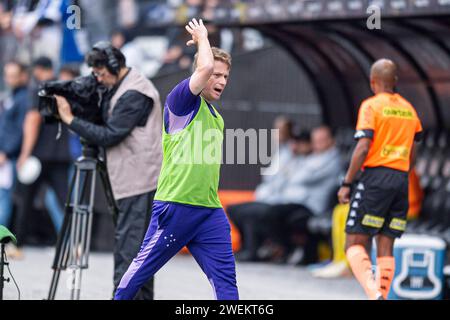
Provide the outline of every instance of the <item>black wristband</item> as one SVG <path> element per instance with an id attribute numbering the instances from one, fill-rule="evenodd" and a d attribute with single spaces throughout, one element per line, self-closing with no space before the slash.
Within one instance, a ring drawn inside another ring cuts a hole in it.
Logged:
<path id="1" fill-rule="evenodd" d="M 341 183 L 341 187 L 346 187 L 351 188 L 352 187 L 352 183 L 349 183 L 344 181 Z"/>

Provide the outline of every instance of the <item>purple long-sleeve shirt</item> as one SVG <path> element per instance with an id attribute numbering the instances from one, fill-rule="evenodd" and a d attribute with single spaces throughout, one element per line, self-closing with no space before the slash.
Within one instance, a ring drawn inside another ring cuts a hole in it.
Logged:
<path id="1" fill-rule="evenodd" d="M 172 134 L 180 131 L 189 125 L 189 124 L 195 117 L 200 107 L 201 101 L 200 95 L 194 95 L 189 88 L 190 77 L 181 82 L 171 91 L 167 97 L 164 109 L 164 121 L 166 133 Z M 214 116 L 216 116 L 212 107 L 208 104 L 209 109 Z"/>

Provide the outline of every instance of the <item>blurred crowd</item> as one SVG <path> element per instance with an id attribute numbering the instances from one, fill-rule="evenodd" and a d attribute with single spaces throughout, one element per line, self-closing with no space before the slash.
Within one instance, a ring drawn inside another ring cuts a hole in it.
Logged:
<path id="1" fill-rule="evenodd" d="M 37 91 L 41 83 L 52 80 L 71 80 L 79 75 L 79 70 L 71 65 L 63 65 L 56 74 L 51 58 L 43 56 L 34 60 L 30 66 L 24 64 L 16 60 L 11 60 L 4 65 L 4 80 L 8 91 L 0 101 L 0 224 L 9 227 L 14 226 L 13 230 L 19 240 L 18 247 L 8 247 L 8 254 L 14 258 L 20 258 L 22 254 L 21 248 L 30 230 L 33 219 L 30 219 L 36 200 L 42 199 L 46 210 L 50 215 L 56 234 L 61 229 L 64 214 L 63 209 L 68 190 L 69 176 L 74 160 L 81 155 L 81 146 L 78 138 L 67 130 L 66 126 L 56 123 L 44 123 L 38 109 L 38 98 Z M 33 181 L 17 180 L 17 172 L 24 168 L 30 156 L 40 160 L 39 177 Z"/>
<path id="2" fill-rule="evenodd" d="M 213 10 L 219 4 L 218 0 L 156 0 L 151 1 L 133 0 L 99 0 L 95 1 L 79 0 L 0 0 L 0 66 L 13 58 L 29 65 L 38 56 L 49 56 L 57 70 L 63 65 L 70 63 L 82 64 L 85 53 L 97 42 L 103 40 L 110 40 L 117 48 L 121 49 L 132 66 L 139 66 L 140 70 L 148 77 L 189 68 L 193 59 L 194 49 L 186 46 L 187 34 L 181 26 L 191 17 L 202 17 L 207 21 L 213 17 Z M 260 48 L 263 44 L 263 39 L 259 33 L 251 29 L 236 30 L 228 29 L 217 29 L 213 24 L 207 24 L 212 44 L 233 53 Z M 0 80 L 0 91 L 4 88 Z M 83 67 L 81 73 L 88 72 Z M 73 8 L 75 4 L 79 10 Z"/>

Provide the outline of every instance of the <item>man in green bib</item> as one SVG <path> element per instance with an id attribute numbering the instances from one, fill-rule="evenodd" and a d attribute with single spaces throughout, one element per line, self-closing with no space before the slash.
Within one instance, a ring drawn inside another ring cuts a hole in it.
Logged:
<path id="1" fill-rule="evenodd" d="M 115 295 L 115 300 L 133 299 L 139 288 L 179 251 L 186 246 L 199 264 L 212 286 L 215 298 L 221 300 L 239 300 L 236 282 L 235 262 L 231 244 L 230 225 L 218 197 L 218 189 L 222 149 L 224 123 L 222 117 L 210 103 L 219 99 L 227 83 L 231 65 L 231 56 L 222 50 L 210 46 L 207 30 L 201 20 L 192 19 L 186 27 L 192 38 L 186 45 L 197 45 L 198 52 L 195 57 L 193 75 L 178 84 L 168 96 L 164 107 L 163 136 L 163 161 L 153 208 L 153 216 L 139 253 L 128 268 L 119 285 Z"/>

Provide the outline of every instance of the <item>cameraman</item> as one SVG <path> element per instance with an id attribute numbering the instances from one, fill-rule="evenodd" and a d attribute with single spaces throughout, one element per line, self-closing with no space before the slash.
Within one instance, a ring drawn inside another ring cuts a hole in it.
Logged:
<path id="1" fill-rule="evenodd" d="M 116 289 L 123 275 L 138 252 L 151 218 L 152 206 L 162 161 L 162 150 L 161 146 L 162 132 L 162 118 L 159 94 L 152 83 L 136 70 L 132 68 L 127 68 L 125 58 L 121 51 L 113 47 L 108 42 L 100 42 L 94 46 L 91 52 L 87 56 L 87 63 L 93 70 L 94 77 L 109 90 L 103 96 L 101 105 L 104 125 L 97 125 L 74 116 L 67 100 L 61 96 L 56 96 L 59 114 L 63 122 L 68 124 L 70 128 L 90 143 L 106 148 L 107 168 L 113 191 L 119 210 L 119 214 L 115 231 L 114 269 L 114 285 Z M 150 279 L 135 299 L 153 299 L 153 279 Z"/>

